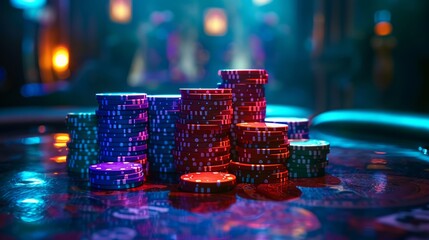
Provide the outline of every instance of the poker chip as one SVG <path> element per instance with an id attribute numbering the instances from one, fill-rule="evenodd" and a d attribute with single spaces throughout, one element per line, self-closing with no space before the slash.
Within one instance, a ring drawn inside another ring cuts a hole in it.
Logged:
<path id="1" fill-rule="evenodd" d="M 174 164 L 174 159 L 171 151 L 174 146 L 174 134 L 176 127 L 176 122 L 179 117 L 181 102 L 181 95 L 174 95 L 148 95 L 149 105 L 149 135 L 150 135 L 148 147 L 149 148 L 148 152 L 149 168 L 150 172 L 170 172 L 172 173 L 176 171 Z"/>
<path id="2" fill-rule="evenodd" d="M 309 137 L 309 119 L 305 118 L 287 117 L 267 117 L 266 119 L 265 117 L 265 122 L 278 123 L 287 124 L 289 128 L 288 129 L 288 135 L 289 139 L 308 139 Z"/>
<path id="3" fill-rule="evenodd" d="M 181 88 L 178 90 L 182 93 L 187 94 L 231 94 L 233 90 L 229 89 L 222 89 L 204 88 Z"/>
<path id="4" fill-rule="evenodd" d="M 96 115 L 98 119 L 98 126 L 99 158 L 100 162 L 119 162 L 132 161 L 138 163 L 145 163 L 147 158 L 148 120 L 149 118 L 148 113 L 149 101 L 145 93 L 100 93 L 95 95 L 99 105 L 98 110 L 96 110 Z M 96 185 L 103 185 L 98 182 Z M 123 185 L 128 185 L 124 183 Z"/>
<path id="5" fill-rule="evenodd" d="M 288 126 L 284 124 L 271 123 L 257 122 L 251 122 L 249 123 L 248 122 L 244 123 L 236 124 L 236 127 L 241 130 L 261 131 L 282 131 L 286 132 L 288 130 Z"/>
<path id="6" fill-rule="evenodd" d="M 290 157 L 287 164 L 289 172 L 289 177 L 294 178 L 303 178 L 320 177 L 325 175 L 325 169 L 328 164 L 327 156 L 330 151 L 330 146 L 329 142 L 321 140 L 313 139 L 291 139 L 289 148 L 291 156 Z"/>
<path id="7" fill-rule="evenodd" d="M 226 106 L 231 107 L 233 103 L 232 99 L 230 100 L 218 100 L 214 101 L 196 100 L 188 100 L 182 99 L 181 101 L 181 105 L 188 106 L 196 106 L 194 107 L 202 106 L 211 107 L 222 106 Z"/>
<path id="8" fill-rule="evenodd" d="M 184 191 L 199 193 L 211 193 L 226 192 L 231 190 L 235 187 L 236 183 L 236 177 L 232 174 L 217 172 L 197 172 L 193 173 L 183 174 L 180 178 L 179 187 Z"/>
<path id="9" fill-rule="evenodd" d="M 66 158 L 68 172 L 73 173 L 87 173 L 90 165 L 98 162 L 98 150 L 99 152 L 97 137 L 97 119 L 94 112 L 77 112 L 73 113 L 68 113 L 65 118 L 65 123 L 69 132 L 69 137 L 70 139 L 67 143 L 68 152 Z"/>
<path id="10" fill-rule="evenodd" d="M 90 166 L 89 167 L 89 171 L 91 174 L 100 175 L 119 175 L 135 173 L 142 171 L 142 165 L 138 163 L 126 162 L 106 162 L 104 163 L 95 164 Z"/>

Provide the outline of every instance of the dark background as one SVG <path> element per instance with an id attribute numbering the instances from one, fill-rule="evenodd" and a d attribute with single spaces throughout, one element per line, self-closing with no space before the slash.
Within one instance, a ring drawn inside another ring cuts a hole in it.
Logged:
<path id="1" fill-rule="evenodd" d="M 12 6 L 14 1 L 0 1 L 0 107 L 31 106 L 53 106 L 96 105 L 94 93 L 117 91 L 143 91 L 149 94 L 169 93 L 176 94 L 179 87 L 215 87 L 218 81 L 217 70 L 221 68 L 266 68 L 270 74 L 270 82 L 266 87 L 268 103 L 303 107 L 319 112 L 335 109 L 362 108 L 396 110 L 414 112 L 429 112 L 429 33 L 427 25 L 429 21 L 429 2 L 425 0 L 273 0 L 264 5 L 258 5 L 258 1 L 245 0 L 241 1 L 215 0 L 159 1 L 155 0 L 131 1 L 131 19 L 125 23 L 114 22 L 109 13 L 109 5 L 116 1 L 87 1 L 83 0 L 63 1 L 47 0 L 45 4 L 38 8 L 23 9 Z M 210 36 L 204 29 L 205 18 L 207 11 L 214 8 L 225 13 L 228 28 L 223 36 Z M 47 66 L 54 47 L 62 44 L 68 48 L 70 57 L 67 71 L 60 73 Z M 388 22 L 393 28 L 389 34 L 382 36 L 375 33 L 374 28 L 379 21 Z M 378 11 L 388 12 L 390 17 L 385 20 L 374 17 Z"/>

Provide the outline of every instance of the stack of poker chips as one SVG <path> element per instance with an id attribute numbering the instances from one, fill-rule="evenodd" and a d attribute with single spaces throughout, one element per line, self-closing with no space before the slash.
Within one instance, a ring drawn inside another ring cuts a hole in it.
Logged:
<path id="1" fill-rule="evenodd" d="M 139 162 L 146 170 L 147 164 L 147 147 L 148 134 L 147 129 L 148 117 L 147 113 L 148 103 L 146 93 L 100 93 L 95 95 L 99 104 L 99 108 L 96 112 L 98 120 L 98 130 L 99 156 L 100 162 Z"/>
<path id="2" fill-rule="evenodd" d="M 175 148 L 172 152 L 175 159 L 176 168 L 179 173 L 200 172 L 226 172 L 231 159 L 230 152 L 230 143 L 229 134 L 232 122 L 232 96 L 231 89 L 184 89 L 180 89 L 181 96 L 180 117 L 177 122 L 175 136 Z"/>
<path id="3" fill-rule="evenodd" d="M 236 124 L 236 128 L 237 144 L 236 148 L 237 154 L 237 160 L 230 163 L 230 173 L 235 174 L 239 183 L 251 183 L 255 184 L 266 183 L 282 183 L 288 181 L 288 172 L 286 166 L 289 156 L 287 132 L 288 126 L 284 124 L 251 122 Z"/>
<path id="4" fill-rule="evenodd" d="M 184 191 L 199 193 L 213 193 L 226 192 L 231 190 L 235 187 L 236 183 L 236 177 L 231 174 L 219 172 L 198 172 L 181 175 L 180 179 L 179 186 Z"/>
<path id="5" fill-rule="evenodd" d="M 148 111 L 149 115 L 149 147 L 148 151 L 149 171 L 152 172 L 159 172 L 172 173 L 176 172 L 173 156 L 171 152 L 174 147 L 175 143 L 174 135 L 175 131 L 175 125 L 179 117 L 180 107 L 180 95 L 148 95 L 149 109 Z"/>
<path id="6" fill-rule="evenodd" d="M 98 189 L 115 190 L 131 188 L 136 187 L 142 184 L 144 180 L 144 173 L 142 165 L 140 163 L 130 162 L 106 162 L 89 166 L 89 175 L 91 187 Z"/>
<path id="7" fill-rule="evenodd" d="M 97 142 L 97 119 L 94 112 L 87 112 L 83 113 L 68 113 L 66 117 L 66 124 L 69 134 L 70 139 L 67 145 L 68 149 L 67 162 L 68 171 L 72 173 L 77 173 L 82 175 L 82 177 L 87 177 L 88 173 L 88 167 L 92 164 L 98 163 L 98 152 L 99 150 Z"/>
<path id="8" fill-rule="evenodd" d="M 289 128 L 288 129 L 288 138 L 291 139 L 309 139 L 309 119 L 305 118 L 285 117 L 267 117 L 266 119 L 265 117 L 265 122 L 276 123 L 287 124 Z"/>
<path id="9" fill-rule="evenodd" d="M 265 89 L 264 85 L 268 83 L 268 74 L 266 70 L 262 69 L 224 69 L 218 71 L 218 75 L 222 78 L 222 83 L 217 84 L 219 88 L 228 88 L 232 89 L 233 99 L 233 109 L 234 109 L 232 130 L 231 133 L 232 149 L 234 149 L 236 141 L 235 130 L 235 124 L 246 122 L 264 122 L 266 114 L 266 106 Z M 235 159 L 235 150 L 232 151 Z"/>
<path id="10" fill-rule="evenodd" d="M 330 151 L 330 146 L 329 142 L 321 140 L 311 139 L 296 139 L 294 140 L 290 140 L 290 157 L 287 164 L 288 169 L 290 178 L 302 178 L 321 177 L 325 175 L 325 169 L 328 164 L 328 155 Z"/>

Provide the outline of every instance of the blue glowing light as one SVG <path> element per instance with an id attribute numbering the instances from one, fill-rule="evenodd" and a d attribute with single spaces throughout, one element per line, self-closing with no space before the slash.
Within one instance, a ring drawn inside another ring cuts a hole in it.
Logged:
<path id="1" fill-rule="evenodd" d="M 22 9 L 37 8 L 43 7 L 46 3 L 46 0 L 10 0 L 12 6 L 13 6 L 16 8 Z"/>

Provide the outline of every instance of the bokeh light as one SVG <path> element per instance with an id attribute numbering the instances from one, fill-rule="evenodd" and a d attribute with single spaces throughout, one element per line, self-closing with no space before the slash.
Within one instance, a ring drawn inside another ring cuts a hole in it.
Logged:
<path id="1" fill-rule="evenodd" d="M 227 24 L 227 18 L 225 14 L 224 10 L 223 10 L 219 8 L 211 8 L 206 11 L 204 21 L 204 28 L 207 35 L 212 36 L 222 36 L 226 34 L 228 22 Z"/>

